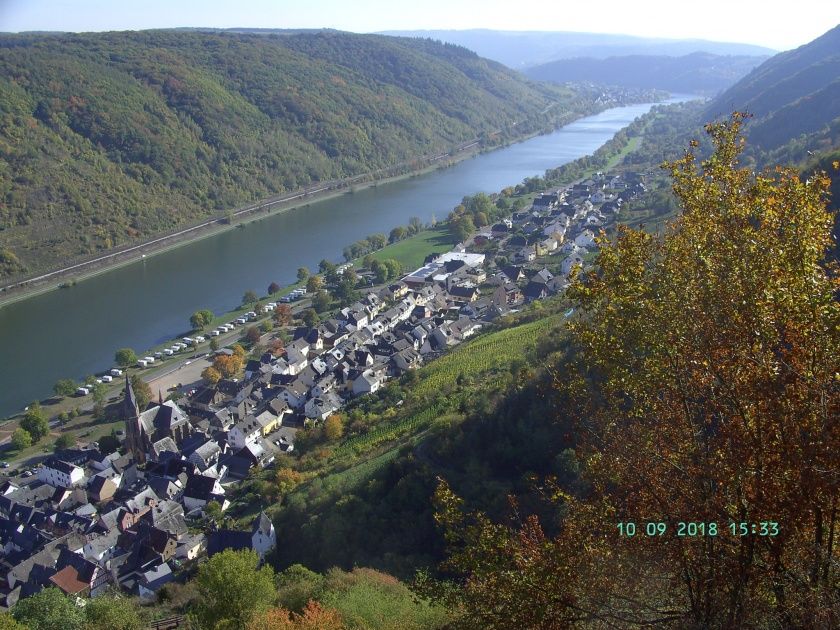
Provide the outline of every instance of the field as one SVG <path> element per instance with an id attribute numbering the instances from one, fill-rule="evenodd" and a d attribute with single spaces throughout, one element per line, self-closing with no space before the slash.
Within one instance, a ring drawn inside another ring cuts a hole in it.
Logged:
<path id="1" fill-rule="evenodd" d="M 432 253 L 442 253 L 450 250 L 456 242 L 444 226 L 422 231 L 414 236 L 389 245 L 371 254 L 377 260 L 396 259 L 401 263 L 406 271 L 413 270 L 423 265 L 426 256 Z"/>

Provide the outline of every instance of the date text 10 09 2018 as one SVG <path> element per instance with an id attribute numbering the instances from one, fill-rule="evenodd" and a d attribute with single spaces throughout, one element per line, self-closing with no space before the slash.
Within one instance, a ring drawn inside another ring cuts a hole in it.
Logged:
<path id="1" fill-rule="evenodd" d="M 713 537 L 724 534 L 728 534 L 737 537 L 754 535 L 752 536 L 773 537 L 780 534 L 780 526 L 778 522 L 772 521 L 740 522 L 731 522 L 726 525 L 721 525 L 716 522 L 694 521 L 679 521 L 671 525 L 664 521 L 653 521 L 638 523 L 631 521 L 617 523 L 617 528 L 620 536 L 630 538 L 637 536 L 655 537 L 669 534 L 681 537 Z"/>

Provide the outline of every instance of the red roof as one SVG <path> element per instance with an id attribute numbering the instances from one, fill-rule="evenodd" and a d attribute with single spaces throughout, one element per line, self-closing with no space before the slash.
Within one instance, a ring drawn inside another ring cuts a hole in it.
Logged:
<path id="1" fill-rule="evenodd" d="M 79 573 L 75 567 L 69 565 L 59 571 L 50 578 L 51 582 L 68 595 L 74 595 L 82 592 L 91 586 L 80 579 Z"/>

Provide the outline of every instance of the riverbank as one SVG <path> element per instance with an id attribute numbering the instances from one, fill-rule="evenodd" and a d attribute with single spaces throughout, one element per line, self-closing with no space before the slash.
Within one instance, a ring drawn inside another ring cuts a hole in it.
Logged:
<path id="1" fill-rule="evenodd" d="M 562 114 L 549 125 L 488 145 L 487 141 L 517 128 L 518 123 L 514 123 L 506 130 L 499 130 L 463 143 L 444 153 L 421 157 L 411 162 L 404 162 L 376 172 L 361 174 L 338 181 L 324 182 L 277 197 L 271 197 L 182 228 L 174 233 L 157 236 L 89 260 L 84 260 L 64 268 L 47 270 L 31 278 L 25 278 L 0 288 L 0 308 L 51 291 L 72 289 L 75 284 L 102 274 L 222 233 L 257 220 L 364 190 L 408 179 L 449 167 L 480 154 L 499 150 L 557 130 L 571 123 L 609 109 L 606 105 L 600 104 L 585 111 Z M 399 169 L 412 163 L 427 163 L 423 167 L 410 170 L 396 175 L 377 178 L 377 172 Z"/>

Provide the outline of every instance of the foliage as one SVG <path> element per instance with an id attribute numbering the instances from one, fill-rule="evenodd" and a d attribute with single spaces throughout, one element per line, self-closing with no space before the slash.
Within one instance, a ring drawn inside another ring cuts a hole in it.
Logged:
<path id="1" fill-rule="evenodd" d="M 115 356 L 115 362 L 120 366 L 124 367 L 131 366 L 137 363 L 138 357 L 134 350 L 130 348 L 123 348 L 116 351 Z"/>
<path id="2" fill-rule="evenodd" d="M 201 372 L 201 376 L 208 385 L 214 386 L 221 380 L 222 376 L 221 372 L 217 368 L 213 366 L 209 366 Z"/>
<path id="3" fill-rule="evenodd" d="M 244 358 L 236 354 L 231 355 L 220 355 L 216 357 L 213 362 L 212 369 L 225 378 L 232 378 L 241 370 L 244 365 Z M 215 376 L 212 372 L 206 375 L 211 378 Z M 205 373 L 209 367 L 202 373 L 202 377 L 205 377 Z"/>
<path id="4" fill-rule="evenodd" d="M 136 398 L 138 406 L 141 411 L 147 406 L 152 399 L 152 392 L 150 387 L 137 373 L 130 376 L 130 382 Z"/>
<path id="5" fill-rule="evenodd" d="M 68 433 L 63 433 L 59 435 L 54 444 L 54 450 L 61 450 L 69 448 L 75 445 L 76 441 L 75 438 Z"/>
<path id="6" fill-rule="evenodd" d="M 324 284 L 323 278 L 316 275 L 314 275 L 309 277 L 307 281 L 306 288 L 308 293 L 315 293 L 323 288 Z"/>
<path id="7" fill-rule="evenodd" d="M 195 579 L 199 595 L 199 599 L 194 608 L 194 613 L 202 627 L 215 630 L 234 630 L 246 627 L 254 615 L 268 609 L 275 599 L 274 571 L 268 566 L 259 567 L 259 559 L 256 552 L 250 550 L 238 551 L 226 550 L 213 556 L 199 568 Z"/>
<path id="8" fill-rule="evenodd" d="M 294 564 L 276 575 L 276 585 L 278 593 L 278 604 L 292 612 L 299 612 L 303 610 L 309 601 L 319 599 L 324 587 L 325 579 L 323 575 L 310 570 L 299 564 Z"/>
<path id="9" fill-rule="evenodd" d="M 20 623 L 14 619 L 11 614 L 3 611 L 0 615 L 0 630 L 28 630 L 28 627 Z"/>
<path id="10" fill-rule="evenodd" d="M 344 433 L 344 422 L 343 417 L 339 414 L 331 414 L 324 422 L 324 434 L 329 441 L 335 441 L 341 438 Z"/>
<path id="11" fill-rule="evenodd" d="M 248 290 L 243 294 L 242 303 L 244 305 L 249 305 L 257 302 L 259 298 L 258 294 L 253 290 Z"/>
<path id="12" fill-rule="evenodd" d="M 275 309 L 273 317 L 277 325 L 282 326 L 288 326 L 292 321 L 292 314 L 291 307 L 287 304 L 279 304 Z"/>
<path id="13" fill-rule="evenodd" d="M 73 395 L 76 389 L 76 383 L 71 379 L 61 379 L 55 383 L 53 389 L 54 393 L 58 396 L 68 396 Z"/>
<path id="14" fill-rule="evenodd" d="M 276 282 L 271 282 L 268 287 L 268 295 L 273 295 L 277 293 L 281 290 L 282 287 Z"/>
<path id="15" fill-rule="evenodd" d="M 205 309 L 194 312 L 189 321 L 193 330 L 203 330 L 212 323 L 214 316 L 212 311 Z"/>
<path id="16" fill-rule="evenodd" d="M 296 274 L 298 282 L 306 282 L 310 275 L 308 268 L 304 267 L 299 267 Z"/>
<path id="17" fill-rule="evenodd" d="M 637 625 L 666 624 L 684 627 L 830 627 L 838 624 L 837 575 L 833 564 L 838 482 L 831 469 L 840 445 L 836 356 L 840 351 L 840 308 L 836 268 L 824 264 L 834 217 L 825 210 L 826 177 L 817 175 L 804 183 L 788 168 L 758 175 L 739 167 L 741 115 L 726 124 L 708 126 L 716 151 L 698 170 L 693 149 L 669 165 L 683 213 L 661 237 L 624 228 L 614 243 L 602 241 L 596 270 L 577 279 L 569 293 L 584 314 L 569 326 L 578 348 L 558 370 L 557 387 L 576 426 L 577 453 L 589 491 L 579 498 L 548 484 L 547 494 L 565 514 L 560 534 L 548 537 L 535 516 L 525 516 L 511 526 L 494 523 L 482 514 L 465 514 L 458 498 L 442 483 L 438 493 L 438 516 L 453 547 L 448 568 L 468 578 L 461 589 L 432 588 L 445 602 L 463 607 L 466 627 L 561 627 L 591 623 Z M 614 525 L 626 521 L 666 523 L 666 535 L 625 538 Z M 678 535 L 678 522 L 716 522 L 718 533 L 686 538 Z M 756 523 L 757 535 L 731 535 L 729 523 Z M 759 534 L 762 520 L 779 523 L 779 536 Z"/>
<path id="18" fill-rule="evenodd" d="M 11 443 L 12 447 L 19 451 L 31 446 L 33 442 L 32 436 L 26 429 L 19 427 L 12 432 Z"/>
<path id="19" fill-rule="evenodd" d="M 108 455 L 117 451 L 120 446 L 120 441 L 116 434 L 116 430 L 112 430 L 111 434 L 105 435 L 98 439 L 99 451 L 104 455 Z"/>
<path id="20" fill-rule="evenodd" d="M 259 614 L 247 624 L 246 630 L 345 630 L 346 628 L 337 612 L 333 610 L 324 608 L 316 602 L 309 602 L 300 613 L 293 613 L 281 608 L 272 609 Z"/>
<path id="21" fill-rule="evenodd" d="M 253 325 L 246 328 L 245 333 L 245 338 L 251 345 L 258 343 L 260 339 L 262 334 L 258 326 Z"/>
<path id="22" fill-rule="evenodd" d="M 320 289 L 312 299 L 312 304 L 315 311 L 320 313 L 329 310 L 332 301 L 328 292 L 322 289 Z"/>
<path id="23" fill-rule="evenodd" d="M 82 630 L 84 626 L 84 618 L 82 610 L 76 606 L 73 601 L 56 588 L 50 587 L 30 597 L 22 599 L 13 607 L 12 614 L 15 620 L 24 624 L 31 630 Z"/>
<path id="24" fill-rule="evenodd" d="M 102 595 L 88 600 L 84 608 L 85 621 L 84 630 L 144 630 L 146 624 L 142 621 L 137 604 L 132 600 L 122 596 Z"/>
<path id="25" fill-rule="evenodd" d="M 20 422 L 20 427 L 29 433 L 32 438 L 33 443 L 37 443 L 45 436 L 49 433 L 49 427 L 47 418 L 38 401 L 31 403 L 28 410 Z"/>
<path id="26" fill-rule="evenodd" d="M 306 326 L 310 328 L 314 327 L 319 321 L 319 317 L 315 309 L 309 308 L 304 310 L 301 314 L 301 319 Z"/>

